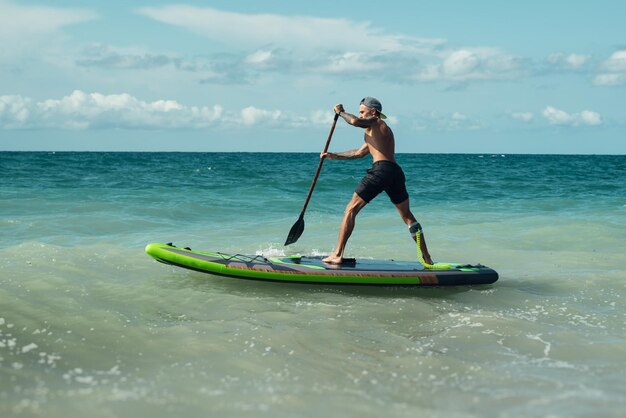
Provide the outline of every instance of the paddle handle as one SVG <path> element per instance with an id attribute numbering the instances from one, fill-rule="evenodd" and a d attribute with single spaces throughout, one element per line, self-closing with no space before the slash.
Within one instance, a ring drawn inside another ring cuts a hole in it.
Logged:
<path id="1" fill-rule="evenodd" d="M 311 197 L 317 181 L 320 174 L 323 163 L 326 158 L 320 158 L 320 160 L 314 177 L 309 191 L 304 204 L 301 212 L 300 217 L 303 217 Z M 327 153 L 331 140 L 333 134 L 339 117 L 339 113 L 335 113 L 334 119 L 326 142 L 324 149 L 322 153 Z"/>

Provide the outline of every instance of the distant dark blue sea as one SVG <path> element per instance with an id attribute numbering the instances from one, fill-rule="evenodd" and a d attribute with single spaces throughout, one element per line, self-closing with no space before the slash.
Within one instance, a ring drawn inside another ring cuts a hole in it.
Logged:
<path id="1" fill-rule="evenodd" d="M 283 247 L 287 233 L 298 217 L 320 158 L 314 153 L 134 153 L 0 152 L 0 416 L 76 417 L 89 410 L 92 417 L 164 416 L 281 417 L 314 416 L 556 416 L 621 416 L 625 407 L 626 287 L 626 156 L 402 154 L 397 157 L 405 172 L 413 211 L 423 227 L 435 262 L 483 263 L 501 273 L 495 285 L 446 289 L 334 287 L 240 281 L 160 265 L 143 252 L 149 242 L 171 242 L 196 249 L 253 254 L 326 254 L 333 249 L 344 208 L 371 160 L 326 161 L 305 215 L 305 232 L 295 245 Z M 386 195 L 379 196 L 360 213 L 346 256 L 405 260 L 416 259 L 415 246 Z"/>

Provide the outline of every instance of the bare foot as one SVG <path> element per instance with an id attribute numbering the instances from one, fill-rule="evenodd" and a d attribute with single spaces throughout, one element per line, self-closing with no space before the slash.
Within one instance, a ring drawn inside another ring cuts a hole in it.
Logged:
<path id="1" fill-rule="evenodd" d="M 329 256 L 323 259 L 322 258 L 322 262 L 329 264 L 340 264 L 343 262 L 343 258 L 335 255 L 329 255 Z"/>

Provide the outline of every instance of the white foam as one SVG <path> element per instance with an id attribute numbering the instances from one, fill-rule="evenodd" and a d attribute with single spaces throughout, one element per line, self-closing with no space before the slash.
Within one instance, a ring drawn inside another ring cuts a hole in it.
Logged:
<path id="1" fill-rule="evenodd" d="M 22 353 L 27 353 L 39 347 L 34 343 L 30 343 L 22 347 L 21 350 Z"/>
<path id="2" fill-rule="evenodd" d="M 541 338 L 542 334 L 533 335 L 529 334 L 528 333 L 527 337 L 532 340 L 538 341 L 544 344 L 545 346 L 543 351 L 544 355 L 544 357 L 549 357 L 550 352 L 551 348 L 551 343 L 546 341 Z"/>
<path id="3" fill-rule="evenodd" d="M 256 255 L 267 257 L 280 257 L 285 256 L 285 253 L 284 249 L 281 249 L 270 246 L 269 248 L 261 249 L 256 251 L 255 254 Z"/>
<path id="4" fill-rule="evenodd" d="M 311 255 L 315 257 L 324 256 L 328 255 L 328 252 L 324 252 L 318 249 L 312 249 L 311 251 Z"/>

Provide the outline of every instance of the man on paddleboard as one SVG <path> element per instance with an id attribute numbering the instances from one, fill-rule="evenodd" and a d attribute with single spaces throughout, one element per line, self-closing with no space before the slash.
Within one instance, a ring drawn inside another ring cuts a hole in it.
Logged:
<path id="1" fill-rule="evenodd" d="M 344 216 L 339 230 L 338 241 L 333 253 L 322 260 L 327 263 L 340 264 L 343 260 L 344 251 L 355 224 L 355 219 L 360 210 L 384 190 L 397 209 L 403 221 L 407 225 L 414 240 L 420 239 L 418 245 L 425 263 L 433 265 L 420 225 L 410 210 L 409 203 L 409 197 L 405 184 L 405 177 L 401 167 L 395 162 L 395 141 L 392 129 L 383 121 L 387 118 L 382 112 L 382 105 L 380 101 L 372 97 L 366 97 L 360 101 L 359 112 L 359 117 L 346 112 L 342 104 L 335 105 L 334 111 L 350 125 L 365 129 L 364 139 L 365 143 L 359 148 L 339 153 L 326 152 L 321 153 L 320 157 L 332 160 L 343 160 L 361 158 L 369 154 L 373 157 L 373 165 L 357 187 L 350 201 L 346 207 Z"/>

